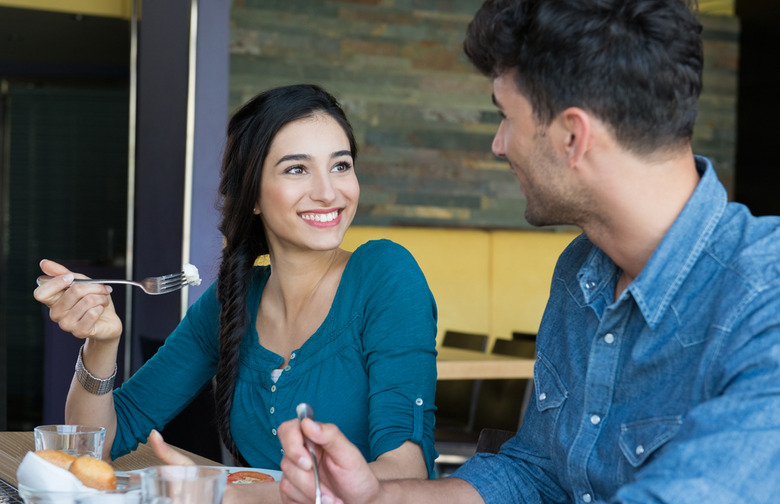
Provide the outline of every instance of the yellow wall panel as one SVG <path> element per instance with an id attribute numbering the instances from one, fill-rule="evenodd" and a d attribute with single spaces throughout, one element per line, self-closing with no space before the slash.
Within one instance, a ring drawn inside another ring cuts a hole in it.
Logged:
<path id="1" fill-rule="evenodd" d="M 402 245 L 412 253 L 426 277 L 437 304 L 439 317 L 438 322 L 439 342 L 446 329 L 488 334 L 490 323 L 490 287 L 489 235 L 486 231 L 415 228 L 361 227 L 353 226 L 348 232 L 343 243 L 343 248 L 350 250 L 371 239 L 387 238 Z"/>
<path id="2" fill-rule="evenodd" d="M 0 6 L 73 13 L 79 14 L 108 17 L 116 17 L 126 19 L 130 19 L 132 10 L 132 0 L 0 0 Z"/>
<path id="3" fill-rule="evenodd" d="M 552 274 L 558 257 L 563 250 L 579 233 L 578 231 L 562 232 L 544 232 L 525 231 L 521 232 L 492 232 L 492 271 L 491 275 L 492 295 L 492 321 L 491 336 L 502 338 L 510 338 L 513 331 L 536 333 L 548 298 Z"/>

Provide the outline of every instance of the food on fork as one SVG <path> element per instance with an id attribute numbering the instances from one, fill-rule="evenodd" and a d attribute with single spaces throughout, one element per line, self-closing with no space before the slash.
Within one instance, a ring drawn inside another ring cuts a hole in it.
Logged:
<path id="1" fill-rule="evenodd" d="M 68 470 L 76 457 L 70 454 L 57 450 L 48 449 L 44 450 L 35 451 L 36 454 L 45 460 L 63 469 Z"/>
<path id="2" fill-rule="evenodd" d="M 183 267 L 183 272 L 186 280 L 189 285 L 201 285 L 201 279 L 199 275 L 197 267 L 191 264 L 185 264 Z"/>
<path id="3" fill-rule="evenodd" d="M 34 453 L 49 462 L 63 469 L 67 470 L 80 480 L 85 486 L 99 490 L 112 490 L 117 488 L 117 481 L 115 473 L 111 465 L 104 461 L 90 456 L 81 456 L 77 457 L 58 450 L 39 450 Z"/>
<path id="4" fill-rule="evenodd" d="M 228 483 L 239 484 L 251 484 L 261 482 L 270 482 L 275 480 L 271 475 L 254 471 L 238 471 L 229 474 L 227 480 Z"/>

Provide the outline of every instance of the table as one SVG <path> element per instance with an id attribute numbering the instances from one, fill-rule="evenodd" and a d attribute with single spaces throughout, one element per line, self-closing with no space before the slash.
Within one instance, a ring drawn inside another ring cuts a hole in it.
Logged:
<path id="1" fill-rule="evenodd" d="M 450 347 L 440 347 L 438 351 L 437 364 L 438 380 L 519 379 L 528 379 L 533 377 L 534 359 L 521 358 Z"/>
<path id="2" fill-rule="evenodd" d="M 0 477 L 15 486 L 17 485 L 16 470 L 27 452 L 34 450 L 34 435 L 32 431 L 25 431 L 21 432 L 0 432 Z M 140 469 L 152 466 L 165 464 L 154 454 L 150 445 L 141 443 L 136 450 L 115 460 L 111 463 L 116 471 L 126 471 Z M 176 449 L 191 458 L 196 464 L 212 466 L 222 464 L 179 448 Z"/>

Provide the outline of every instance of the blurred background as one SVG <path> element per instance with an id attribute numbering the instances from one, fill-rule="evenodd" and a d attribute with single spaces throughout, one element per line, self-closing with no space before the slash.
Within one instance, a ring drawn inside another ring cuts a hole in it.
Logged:
<path id="1" fill-rule="evenodd" d="M 88 275 L 139 278 L 176 271 L 186 261 L 200 267 L 204 286 L 153 298 L 116 288 L 115 303 L 125 322 L 125 343 L 120 361 L 120 379 L 137 369 L 181 318 L 183 311 L 215 277 L 221 240 L 216 230 L 215 189 L 228 114 L 256 93 L 273 86 L 301 82 L 319 83 L 340 98 L 357 132 L 361 204 L 346 246 L 355 246 L 371 236 L 392 236 L 416 254 L 440 305 L 440 331 L 463 330 L 487 334 L 490 345 L 516 331 L 535 334 L 556 255 L 577 231 L 570 229 L 531 229 L 523 219 L 524 199 L 507 165 L 489 152 L 498 119 L 490 99 L 491 83 L 473 70 L 460 49 L 465 29 L 481 0 L 171 0 L 143 3 L 131 0 L 0 0 L 0 360 L 0 430 L 27 430 L 38 424 L 59 422 L 79 343 L 57 332 L 32 296 L 40 258 L 57 260 Z M 695 152 L 711 157 L 731 199 L 745 204 L 756 214 L 780 214 L 779 173 L 771 150 L 778 135 L 777 67 L 779 8 L 774 0 L 700 0 L 705 45 L 705 79 L 694 143 Z M 453 275 L 463 281 L 453 287 Z"/>

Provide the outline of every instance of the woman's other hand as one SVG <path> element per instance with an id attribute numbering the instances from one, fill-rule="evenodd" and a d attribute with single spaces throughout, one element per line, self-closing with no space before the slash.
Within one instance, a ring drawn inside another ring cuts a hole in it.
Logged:
<path id="1" fill-rule="evenodd" d="M 42 259 L 40 265 L 42 272 L 54 278 L 37 287 L 34 292 L 35 299 L 49 307 L 49 317 L 64 331 L 68 332 L 81 339 L 90 338 L 106 341 L 118 339 L 122 331 L 122 324 L 114 309 L 110 294 L 112 290 L 110 286 L 99 284 L 79 284 L 72 282 L 76 276 L 83 278 L 85 276 L 75 274 L 56 262 Z"/>
<path id="2" fill-rule="evenodd" d="M 156 430 L 152 430 L 148 440 L 156 456 L 162 460 L 167 465 L 195 465 L 194 461 L 185 455 L 173 448 L 165 442 L 161 434 Z"/>

